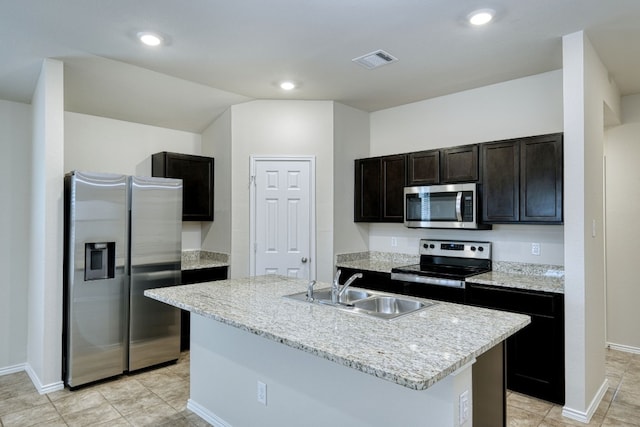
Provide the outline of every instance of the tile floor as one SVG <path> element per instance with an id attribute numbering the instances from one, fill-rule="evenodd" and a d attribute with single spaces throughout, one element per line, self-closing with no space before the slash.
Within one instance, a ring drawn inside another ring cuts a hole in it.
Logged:
<path id="1" fill-rule="evenodd" d="M 37 393 L 26 373 L 22 372 L 0 377 L 0 427 L 25 426 L 45 426 L 49 427 L 66 426 L 209 426 L 203 420 L 186 408 L 189 390 L 189 353 L 185 352 L 176 364 L 104 382 L 72 392 L 65 390 L 42 396 Z M 607 376 L 609 380 L 609 388 L 601 404 L 588 426 L 613 427 L 628 426 L 640 426 L 640 355 L 607 350 Z M 508 427 L 530 426 L 541 427 L 587 426 L 562 417 L 560 406 L 512 392 L 508 392 Z"/>

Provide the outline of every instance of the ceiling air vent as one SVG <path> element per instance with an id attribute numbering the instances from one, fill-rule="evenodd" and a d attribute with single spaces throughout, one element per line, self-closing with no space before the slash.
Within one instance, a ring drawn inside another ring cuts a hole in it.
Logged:
<path id="1" fill-rule="evenodd" d="M 378 50 L 353 59 L 352 61 L 368 69 L 373 69 L 399 60 L 388 53 L 382 50 Z"/>

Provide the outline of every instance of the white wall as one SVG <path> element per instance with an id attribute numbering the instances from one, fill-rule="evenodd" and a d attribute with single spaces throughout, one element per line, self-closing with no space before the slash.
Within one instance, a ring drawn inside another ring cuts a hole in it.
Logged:
<path id="1" fill-rule="evenodd" d="M 333 155 L 333 101 L 255 101 L 233 106 L 231 110 L 232 145 L 231 160 L 231 200 L 232 222 L 231 272 L 230 277 L 240 277 L 249 275 L 249 249 L 250 237 L 249 210 L 250 206 L 249 193 L 249 172 L 251 156 L 304 155 L 316 155 L 316 180 L 317 256 L 316 263 L 318 280 L 329 281 L 333 270 Z"/>
<path id="2" fill-rule="evenodd" d="M 607 71 L 584 33 L 578 32 L 563 37 L 563 64 L 564 84 L 563 89 L 565 136 L 564 155 L 565 193 L 565 345 L 566 376 L 566 400 L 563 415 L 583 421 L 589 419 L 606 390 L 604 355 L 605 334 L 604 293 L 604 176 L 603 172 L 604 118 L 605 102 L 612 112 L 618 111 L 619 95 L 615 86 L 611 84 Z"/>
<path id="3" fill-rule="evenodd" d="M 21 370 L 27 358 L 27 328 L 28 246 L 30 231 L 29 223 L 31 178 L 31 105 L 0 100 L 0 197 L 5 204 L 0 211 L 0 285 L 0 373 Z"/>
<path id="4" fill-rule="evenodd" d="M 151 176 L 151 155 L 157 152 L 165 151 L 201 155 L 201 135 L 193 133 L 71 112 L 65 112 L 64 153 L 64 172 L 79 170 L 147 176 Z M 183 249 L 201 249 L 201 222 L 183 222 Z"/>
<path id="5" fill-rule="evenodd" d="M 334 254 L 367 251 L 369 244 L 369 224 L 363 223 L 357 223 L 353 222 L 354 212 L 354 159 L 369 157 L 369 129 L 370 125 L 368 113 L 338 103 L 334 103 L 334 203 L 333 210 L 334 232 L 333 246 Z"/>
<path id="6" fill-rule="evenodd" d="M 202 134 L 202 153 L 206 156 L 214 157 L 214 221 L 203 223 L 202 238 L 202 250 L 231 254 L 231 184 L 232 175 L 231 168 L 232 164 L 231 153 L 232 140 L 231 127 L 231 110 L 229 109 L 212 123 Z"/>
<path id="7" fill-rule="evenodd" d="M 640 223 L 637 219 L 640 215 L 640 199 L 637 192 L 640 187 L 640 170 L 638 170 L 638 159 L 640 159 L 640 94 L 622 97 L 622 125 L 611 128 L 606 132 L 606 255 L 606 265 L 607 341 L 614 346 L 640 353 L 640 312 L 637 307 L 640 300 L 640 291 L 635 264 L 638 260 L 637 253 L 637 241 L 640 234 Z"/>
<path id="8" fill-rule="evenodd" d="M 558 70 L 450 95 L 371 113 L 371 155 L 374 156 L 477 143 L 533 135 L 559 132 L 563 131 L 562 71 Z M 563 265 L 563 226 L 517 225 L 497 225 L 491 231 L 421 230 L 406 229 L 402 224 L 370 224 L 370 250 L 381 251 L 392 251 L 417 254 L 419 238 L 428 237 L 434 238 L 475 239 L 491 241 L 494 245 L 493 260 Z M 532 242 L 541 243 L 541 256 L 531 255 L 531 246 Z M 397 237 L 398 247 L 391 247 L 391 237 Z"/>
<path id="9" fill-rule="evenodd" d="M 63 180 L 64 121 L 63 112 L 63 63 L 45 58 L 32 100 L 32 140 L 31 163 L 32 169 L 30 223 L 27 352 L 27 371 L 38 391 L 44 393 L 62 388 L 61 374 L 62 358 L 62 312 Z"/>

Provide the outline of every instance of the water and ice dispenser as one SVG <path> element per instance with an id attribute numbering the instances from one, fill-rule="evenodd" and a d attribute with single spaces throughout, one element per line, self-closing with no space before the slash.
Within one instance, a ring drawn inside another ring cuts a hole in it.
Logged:
<path id="1" fill-rule="evenodd" d="M 98 242 L 94 243 L 85 243 L 85 281 L 96 280 L 111 279 L 115 277 L 115 242 Z"/>

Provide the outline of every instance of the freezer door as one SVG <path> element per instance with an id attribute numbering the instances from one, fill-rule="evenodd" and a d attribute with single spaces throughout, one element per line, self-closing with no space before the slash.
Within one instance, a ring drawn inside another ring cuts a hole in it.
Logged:
<path id="1" fill-rule="evenodd" d="M 182 180 L 176 179 L 141 177 L 130 177 L 130 249 L 131 253 L 130 294 L 129 359 L 128 369 L 131 371 L 178 359 L 180 352 L 180 309 L 143 296 L 144 290 L 149 289 L 176 285 L 180 283 L 182 219 Z"/>
<path id="2" fill-rule="evenodd" d="M 126 285 L 127 233 L 127 178 L 123 175 L 72 172 L 65 177 L 65 227 L 64 304 L 64 322 L 63 370 L 65 384 L 73 387 L 120 374 L 125 370 L 126 354 L 125 348 L 127 329 Z"/>

